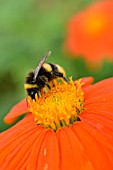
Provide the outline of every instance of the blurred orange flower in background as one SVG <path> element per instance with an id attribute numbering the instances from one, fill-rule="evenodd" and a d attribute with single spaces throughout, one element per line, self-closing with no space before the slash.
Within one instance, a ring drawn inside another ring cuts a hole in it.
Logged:
<path id="1" fill-rule="evenodd" d="M 88 7 L 84 10 L 74 16 L 70 21 L 68 25 L 67 35 L 65 43 L 65 49 L 73 55 L 80 55 L 84 57 L 88 62 L 96 65 L 101 63 L 103 59 L 108 58 L 113 60 L 113 1 L 111 0 L 107 0 L 109 1 L 102 1 L 94 3 Z"/>
<path id="2" fill-rule="evenodd" d="M 34 100 L 33 101 L 29 99 L 30 108 L 33 112 L 32 113 L 28 111 L 29 109 L 26 105 L 26 99 L 17 104 L 5 118 L 5 122 L 11 123 L 20 115 L 24 113 L 29 112 L 26 116 L 15 125 L 11 128 L 5 131 L 0 134 L 0 169 L 3 170 L 14 170 L 14 169 L 18 170 L 22 169 L 33 170 L 76 170 L 107 170 L 105 169 L 113 170 L 113 102 L 113 91 L 111 90 L 113 86 L 113 77 L 99 82 L 93 85 L 89 84 L 94 80 L 91 78 L 82 78 L 84 79 L 75 82 L 75 85 L 71 79 L 70 84 L 65 83 L 60 85 L 58 84 L 49 92 L 38 99 Z M 52 115 L 52 113 L 47 110 L 54 112 L 54 115 L 58 114 L 58 119 L 51 116 L 45 115 L 47 113 Z M 52 119 L 54 119 L 54 124 L 52 124 Z M 50 123 L 50 127 L 48 127 L 48 122 Z M 44 118 L 42 114 L 42 110 L 44 114 Z M 39 116 L 37 121 L 36 116 Z M 57 127 L 54 130 L 54 125 Z M 38 105 L 41 103 L 40 107 Z"/>

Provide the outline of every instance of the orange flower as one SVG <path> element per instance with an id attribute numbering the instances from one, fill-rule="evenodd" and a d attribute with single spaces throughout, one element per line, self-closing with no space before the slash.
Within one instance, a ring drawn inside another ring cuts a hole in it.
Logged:
<path id="1" fill-rule="evenodd" d="M 36 100 L 31 100 L 28 96 L 28 103 L 29 107 L 27 108 L 26 104 L 26 100 L 24 100 L 15 106 L 11 111 L 5 118 L 5 122 L 10 123 L 14 121 L 18 116 L 26 112 L 31 111 L 24 118 L 11 128 L 5 131 L 0 134 L 0 170 L 18 170 L 22 169 L 33 170 L 76 170 L 105 170 L 107 169 L 112 170 L 113 168 L 113 99 L 113 94 L 112 90 L 113 84 L 113 78 L 106 79 L 93 85 L 90 85 L 92 78 L 86 78 L 75 82 L 75 85 L 70 78 L 70 84 L 64 83 L 60 84 L 56 83 L 55 87 L 52 87 L 52 91 L 49 91 L 43 94 L 39 99 L 36 95 Z"/>
<path id="2" fill-rule="evenodd" d="M 99 64 L 104 58 L 108 58 L 113 60 L 113 1 L 111 0 L 107 1 L 96 2 L 96 3 L 90 6 L 73 17 L 69 23 L 68 28 L 68 32 L 65 45 L 69 52 L 74 55 L 80 55 L 84 57 L 87 61 L 93 64 Z"/>

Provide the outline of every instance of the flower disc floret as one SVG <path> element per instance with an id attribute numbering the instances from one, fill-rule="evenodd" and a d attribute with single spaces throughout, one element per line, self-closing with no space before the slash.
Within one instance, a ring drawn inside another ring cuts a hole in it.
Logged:
<path id="1" fill-rule="evenodd" d="M 35 121 L 38 125 L 42 125 L 46 128 L 51 128 L 55 131 L 60 128 L 64 126 L 68 126 L 78 120 L 80 120 L 79 117 L 79 115 L 83 109 L 84 97 L 84 92 L 82 91 L 82 87 L 83 83 L 80 83 L 81 80 L 76 81 L 76 83 L 73 82 L 72 78 L 70 78 L 70 81 L 71 82 L 67 83 L 63 81 L 62 83 L 60 82 L 55 81 L 54 84 L 54 85 L 51 90 L 47 91 L 48 92 L 43 91 L 42 96 L 38 98 L 37 94 L 36 93 L 35 100 L 34 99 L 32 100 L 28 95 L 28 100 L 29 108 L 30 112 L 34 115 L 34 119 Z"/>

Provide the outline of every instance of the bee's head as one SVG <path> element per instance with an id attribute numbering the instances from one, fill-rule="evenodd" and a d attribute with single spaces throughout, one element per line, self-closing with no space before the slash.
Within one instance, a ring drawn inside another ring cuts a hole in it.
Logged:
<path id="1" fill-rule="evenodd" d="M 58 72 L 62 74 L 64 78 L 65 76 L 66 78 L 66 73 L 64 69 L 64 68 L 57 64 L 54 65 L 57 67 Z"/>

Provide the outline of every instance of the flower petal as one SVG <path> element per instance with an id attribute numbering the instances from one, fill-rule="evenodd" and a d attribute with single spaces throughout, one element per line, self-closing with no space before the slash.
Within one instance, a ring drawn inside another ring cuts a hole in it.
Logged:
<path id="1" fill-rule="evenodd" d="M 81 142 L 86 152 L 85 153 L 90 159 L 93 165 L 94 169 L 99 170 L 100 170 L 100 166 L 102 170 L 106 170 L 107 169 L 111 170 L 113 169 L 113 165 L 108 156 L 106 153 L 106 149 L 108 153 L 110 152 L 113 158 L 113 152 L 108 151 L 107 149 L 103 147 L 102 143 L 106 144 L 106 140 L 107 140 L 105 136 L 104 135 L 102 139 L 101 136 L 102 138 L 102 134 L 100 133 L 91 126 L 86 126 L 89 124 L 85 125 L 87 124 L 81 121 L 79 124 L 79 126 L 73 125 L 72 129 L 73 129 L 75 134 L 76 134 L 78 138 Z M 108 141 L 110 142 L 109 139 Z M 103 140 L 104 138 L 104 142 Z M 100 141 L 102 142 L 99 142 Z"/>
<path id="2" fill-rule="evenodd" d="M 19 169 L 24 166 L 27 167 L 27 162 L 28 158 L 31 153 L 32 148 L 34 144 L 38 139 L 41 134 L 42 136 L 47 133 L 47 130 L 42 127 L 43 126 L 38 126 L 35 123 L 31 114 L 29 114 L 22 120 L 14 126 L 8 130 L 7 129 L 5 136 L 3 131 L 2 135 L 1 133 L 0 140 L 0 147 L 1 145 L 0 151 L 1 155 L 0 164 L 0 168 L 3 169 L 11 170 L 12 169 Z M 36 151 L 38 151 L 36 147 L 35 149 L 34 156 Z M 39 149 L 40 151 L 40 146 L 38 143 Z M 41 139 L 40 142 L 42 143 Z M 38 157 L 35 158 L 38 159 Z"/>
<path id="3" fill-rule="evenodd" d="M 56 133 L 51 130 L 47 130 L 42 127 L 35 124 L 32 114 L 29 114 L 22 120 L 10 129 L 2 133 L 1 132 L 0 141 L 0 146 L 1 144 L 0 152 L 2 156 L 0 160 L 0 168 L 9 170 L 11 169 L 15 169 L 19 170 L 21 168 L 29 170 L 34 169 L 46 169 L 48 166 L 50 170 L 56 169 L 54 170 L 59 170 L 59 151 L 57 139 L 55 134 Z"/>
<path id="4" fill-rule="evenodd" d="M 103 146 L 103 148 L 106 148 L 112 152 L 113 152 L 113 130 L 112 123 L 113 125 L 113 120 L 107 119 L 107 118 L 103 116 L 103 117 L 99 115 L 87 114 L 82 114 L 80 117 L 83 124 L 91 129 L 92 129 L 91 137 L 93 134 L 95 139 L 95 140 Z"/>
<path id="5" fill-rule="evenodd" d="M 101 64 L 102 61 L 105 57 L 113 60 L 113 31 L 112 33 L 113 28 L 113 24 L 112 20 L 113 16 L 113 2 L 112 0 L 108 0 L 106 1 L 98 1 L 89 6 L 71 18 L 71 19 L 68 25 L 68 29 L 67 36 L 65 44 L 65 49 L 75 57 L 78 56 L 76 55 L 82 56 L 90 63 L 89 66 L 94 65 Z"/>
<path id="6" fill-rule="evenodd" d="M 28 112 L 27 102 L 25 98 L 24 100 L 21 101 L 13 107 L 9 113 L 5 116 L 4 121 L 5 123 L 10 124 L 14 122 L 19 116 L 27 112 Z"/>
<path id="7" fill-rule="evenodd" d="M 61 163 L 60 164 L 60 168 L 58 169 L 63 170 L 65 169 L 66 170 L 72 169 L 71 170 L 77 169 L 78 170 L 94 170 L 93 166 L 90 160 L 87 156 L 86 154 L 86 150 L 84 149 L 82 144 L 78 139 L 74 132 L 69 128 L 67 127 L 65 127 L 57 131 L 57 136 L 59 144 L 60 154 L 60 159 Z"/>
<path id="8" fill-rule="evenodd" d="M 82 80 L 80 82 L 85 84 L 82 86 L 86 86 L 92 84 L 92 83 L 94 80 L 94 78 L 92 77 L 85 77 L 80 79 Z M 76 85 L 76 80 L 75 83 Z"/>
<path id="9" fill-rule="evenodd" d="M 107 94 L 107 95 L 112 93 L 113 85 L 113 78 L 109 78 L 104 80 L 103 80 L 97 83 L 96 83 L 93 85 L 89 87 L 89 86 L 85 88 L 84 89 L 85 98 L 86 102 L 89 100 L 91 100 L 91 98 L 95 97 L 95 100 L 97 96 L 98 98 L 98 96 Z M 112 95 L 111 96 L 112 98 Z"/>
<path id="10" fill-rule="evenodd" d="M 37 169 L 41 170 L 42 169 L 47 170 L 47 169 L 51 170 L 55 169 L 53 170 L 59 170 L 60 159 L 59 152 L 58 142 L 57 141 L 56 134 L 53 130 L 49 130 L 40 148 L 40 151 L 37 163 Z"/>
<path id="11" fill-rule="evenodd" d="M 95 80 L 94 79 L 93 77 L 85 77 L 81 79 L 81 83 L 84 83 L 84 86 L 87 85 L 93 84 L 91 83 Z"/>

